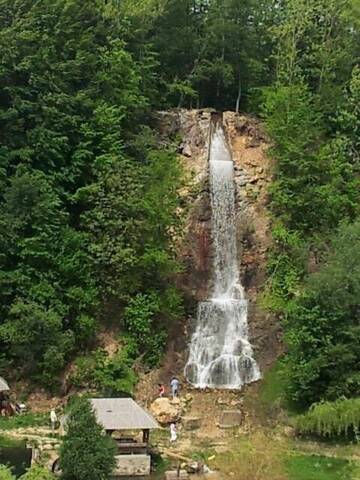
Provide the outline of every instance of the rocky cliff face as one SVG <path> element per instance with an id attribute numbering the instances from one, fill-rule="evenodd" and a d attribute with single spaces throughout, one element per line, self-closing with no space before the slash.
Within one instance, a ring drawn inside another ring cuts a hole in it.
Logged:
<path id="1" fill-rule="evenodd" d="M 278 355 L 281 348 L 279 338 L 280 334 L 278 322 L 270 315 L 262 311 L 259 304 L 259 299 L 265 280 L 266 255 L 270 244 L 270 227 L 267 206 L 268 199 L 267 188 L 271 180 L 271 163 L 267 155 L 268 143 L 258 120 L 226 111 L 223 115 L 223 122 L 233 156 L 235 171 L 237 214 L 237 228 L 239 248 L 239 261 L 242 280 L 249 303 L 249 319 L 250 339 L 254 346 L 255 354 L 262 370 L 271 364 Z M 179 110 L 159 113 L 159 129 L 164 138 L 180 136 L 179 157 L 189 175 L 190 181 L 183 193 L 187 217 L 185 234 L 179 251 L 185 270 L 179 281 L 190 306 L 195 309 L 197 302 L 206 298 L 211 280 L 211 215 L 208 174 L 208 154 L 210 123 L 214 110 Z M 192 331 L 190 318 L 185 333 L 185 338 Z"/>

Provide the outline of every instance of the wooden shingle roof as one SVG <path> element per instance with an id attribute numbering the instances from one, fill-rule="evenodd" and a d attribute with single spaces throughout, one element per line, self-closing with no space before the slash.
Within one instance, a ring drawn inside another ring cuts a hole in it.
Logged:
<path id="1" fill-rule="evenodd" d="M 96 399 L 89 399 L 94 410 L 98 423 L 102 425 L 105 430 L 135 430 L 152 429 L 159 428 L 159 426 L 155 419 L 145 410 L 141 407 L 131 398 L 100 398 Z"/>
<path id="2" fill-rule="evenodd" d="M 0 392 L 7 391 L 11 390 L 10 389 L 7 383 L 3 377 L 0 377 Z"/>

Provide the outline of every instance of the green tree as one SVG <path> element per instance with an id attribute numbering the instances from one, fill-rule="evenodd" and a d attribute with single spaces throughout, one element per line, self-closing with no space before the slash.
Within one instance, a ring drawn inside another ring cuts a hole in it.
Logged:
<path id="1" fill-rule="evenodd" d="M 62 477 L 66 480 L 107 480 L 111 478 L 113 468 L 115 467 L 115 460 L 116 446 L 111 437 L 107 436 L 101 427 L 97 424 L 95 415 L 88 400 L 84 399 L 78 399 L 72 407 L 68 417 L 67 426 L 67 431 L 60 450 L 60 466 L 63 472 Z"/>
<path id="2" fill-rule="evenodd" d="M 286 321 L 286 338 L 289 348 L 287 357 L 290 379 L 290 394 L 293 399 L 306 406 L 323 399 L 334 400 L 343 395 L 347 397 L 356 396 L 360 386 L 360 378 L 358 368 L 360 357 L 359 301 L 360 295 L 360 260 L 359 256 L 360 238 L 360 222 L 358 221 L 351 225 L 344 225 L 333 241 L 331 250 L 319 272 L 309 276 L 303 292 L 288 313 Z"/>
<path id="3" fill-rule="evenodd" d="M 356 27 L 356 17 L 353 13 L 354 2 L 350 0 L 318 0 L 310 2 L 303 0 L 287 0 L 278 4 L 276 22 L 271 29 L 276 46 L 275 56 L 277 64 L 277 78 L 282 84 L 291 85 L 305 82 L 316 96 L 319 108 L 329 116 L 342 103 L 343 89 L 349 78 L 353 63 L 353 58 L 359 55 L 358 29 Z"/>
<path id="4" fill-rule="evenodd" d="M 131 296 L 147 290 L 152 269 L 159 295 L 166 291 L 166 282 L 176 269 L 171 238 L 177 216 L 177 188 L 180 178 L 174 153 L 156 150 L 154 138 L 148 125 L 149 106 L 154 102 L 155 69 L 157 62 L 150 48 L 141 46 L 146 26 L 134 36 L 129 21 L 146 15 L 141 5 L 136 9 L 119 2 L 100 2 L 92 0 L 83 4 L 73 0 L 57 0 L 50 6 L 46 0 L 7 3 L 0 0 L 0 45 L 2 52 L 0 63 L 0 287 L 0 348 L 20 371 L 47 384 L 78 350 L 93 347 L 101 315 L 112 302 L 112 319 L 120 322 L 122 310 Z M 148 2 L 142 6 L 152 8 L 148 16 L 155 19 L 157 9 Z M 31 332 L 26 339 L 26 328 Z"/>

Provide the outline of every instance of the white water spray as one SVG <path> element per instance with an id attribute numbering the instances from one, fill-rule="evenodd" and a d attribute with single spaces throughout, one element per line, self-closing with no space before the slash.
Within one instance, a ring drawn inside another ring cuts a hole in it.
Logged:
<path id="1" fill-rule="evenodd" d="M 222 126 L 218 123 L 215 128 L 211 138 L 210 155 L 210 184 L 212 215 L 212 226 L 214 283 L 211 298 L 204 302 L 199 303 L 196 328 L 191 340 L 189 358 L 185 368 L 185 375 L 188 381 L 196 387 L 201 388 L 209 387 L 213 388 L 236 389 L 247 383 L 258 380 L 261 375 L 258 367 L 253 357 L 253 351 L 248 339 L 247 312 L 247 301 L 244 294 L 244 290 L 240 282 L 237 258 L 234 175 L 233 163 Z"/>

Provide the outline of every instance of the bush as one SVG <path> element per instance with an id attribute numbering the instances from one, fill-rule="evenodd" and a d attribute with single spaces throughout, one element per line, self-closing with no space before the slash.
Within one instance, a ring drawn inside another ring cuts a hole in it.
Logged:
<path id="1" fill-rule="evenodd" d="M 162 310 L 161 299 L 155 292 L 148 294 L 139 294 L 130 300 L 129 304 L 124 313 L 125 323 L 130 335 L 138 349 L 138 353 L 143 355 L 144 362 L 150 367 L 156 366 L 159 362 L 165 346 L 167 336 L 165 330 L 158 328 L 154 325 L 156 316 Z"/>
<path id="2" fill-rule="evenodd" d="M 8 347 L 10 351 L 10 355 L 23 365 L 24 372 L 28 375 L 36 375 L 37 380 L 48 386 L 52 386 L 56 382 L 55 378 L 57 373 L 64 367 L 66 357 L 74 346 L 74 338 L 71 331 L 63 332 L 61 316 L 54 310 L 47 309 L 37 303 L 18 300 L 11 308 L 9 314 L 9 319 L 4 323 L 0 325 L 0 341 L 5 343 Z"/>
<path id="3" fill-rule="evenodd" d="M 87 388 L 94 389 L 104 395 L 117 395 L 126 393 L 131 394 L 138 378 L 132 368 L 136 353 L 133 348 L 130 340 L 127 340 L 125 344 L 123 340 L 119 350 L 113 357 L 109 358 L 108 353 L 101 348 L 89 355 L 78 358 L 76 362 L 76 370 L 71 379 L 72 383 L 79 388 Z"/>
<path id="4" fill-rule="evenodd" d="M 323 402 L 312 405 L 307 413 L 296 418 L 296 428 L 300 433 L 314 434 L 325 437 L 333 437 L 343 435 L 347 436 L 354 435 L 357 437 L 360 430 L 360 398 L 355 398 L 351 399 L 340 399 L 333 402 Z"/>
<path id="5" fill-rule="evenodd" d="M 97 424 L 95 416 L 89 401 L 84 398 L 77 400 L 72 406 L 69 415 L 67 425 L 67 432 L 64 437 L 60 452 L 60 466 L 63 472 L 62 478 L 65 480 L 107 480 L 111 478 L 112 471 L 115 466 L 115 460 L 116 446 L 113 440 L 105 434 L 102 428 Z"/>
<path id="6" fill-rule="evenodd" d="M 0 465 L 0 480 L 15 480 L 15 477 L 12 475 L 11 470 L 11 469 L 3 465 Z"/>
<path id="7" fill-rule="evenodd" d="M 20 480 L 55 480 L 55 476 L 50 473 L 47 468 L 37 465 L 35 465 L 29 469 L 24 475 L 20 477 Z"/>

